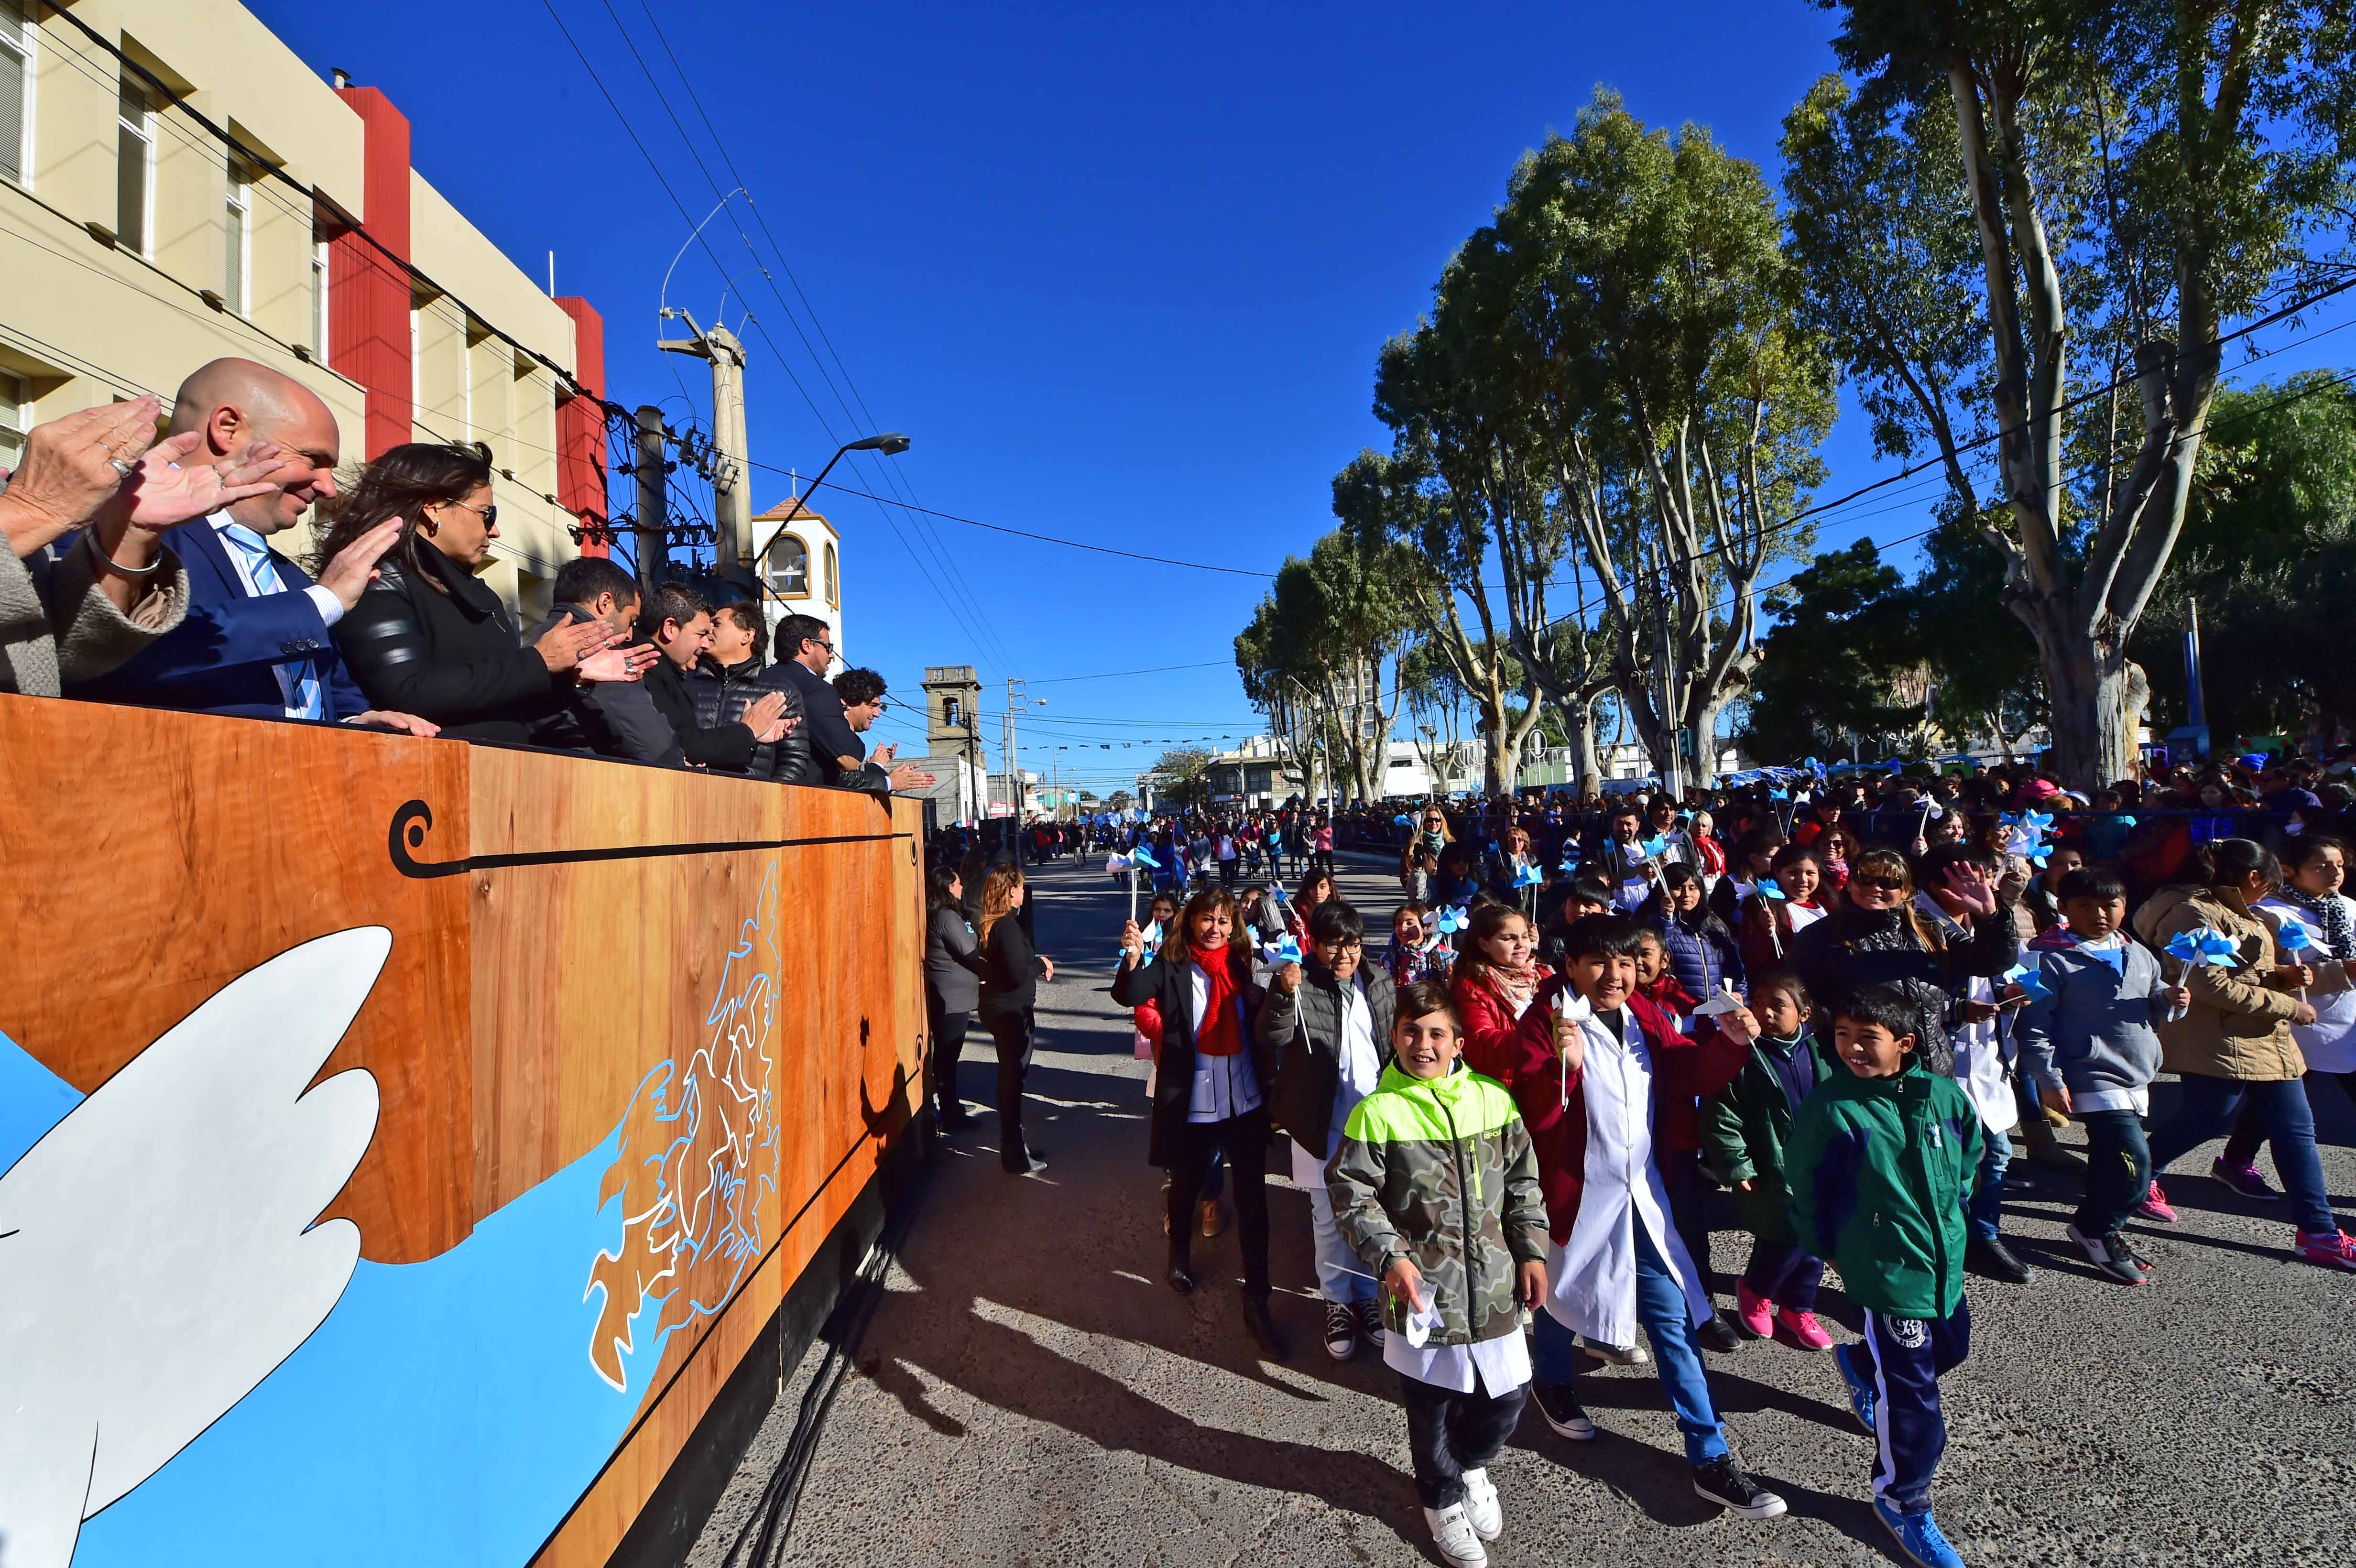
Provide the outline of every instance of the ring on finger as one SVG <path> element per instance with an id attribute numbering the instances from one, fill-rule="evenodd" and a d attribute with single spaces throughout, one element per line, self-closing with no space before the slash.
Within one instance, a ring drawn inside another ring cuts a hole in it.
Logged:
<path id="1" fill-rule="evenodd" d="M 112 468 L 123 478 L 131 477 L 136 471 L 136 465 L 118 456 L 109 456 L 106 460 L 109 465 Z"/>

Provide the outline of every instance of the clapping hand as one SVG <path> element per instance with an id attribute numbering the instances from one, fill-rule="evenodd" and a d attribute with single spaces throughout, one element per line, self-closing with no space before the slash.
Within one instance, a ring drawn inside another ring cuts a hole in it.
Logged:
<path id="1" fill-rule="evenodd" d="M 661 656 L 659 650 L 649 644 L 637 646 L 609 646 L 583 657 L 574 667 L 575 677 L 583 683 L 625 683 L 638 681 Z"/>
<path id="2" fill-rule="evenodd" d="M 27 557 L 116 505 L 136 470 L 134 464 L 154 443 L 161 400 L 151 394 L 131 401 L 93 407 L 34 427 L 27 435 L 23 457 L 0 501 L 0 531 L 19 559 Z"/>
<path id="3" fill-rule="evenodd" d="M 256 443 L 233 464 L 181 466 L 181 460 L 195 451 L 204 439 L 200 431 L 171 437 L 147 451 L 119 491 L 123 520 L 132 527 L 155 532 L 210 514 L 239 500 L 277 490 L 269 476 L 277 469 L 281 448 L 274 443 Z"/>
<path id="4" fill-rule="evenodd" d="M 552 675 L 575 668 L 583 660 L 609 646 L 614 637 L 600 622 L 573 622 L 567 620 L 553 625 L 531 645 Z M 341 554 L 330 565 L 330 571 L 344 559 Z M 323 572 L 321 581 L 326 582 L 327 574 Z M 372 534 L 357 542 L 365 543 Z"/>
<path id="5" fill-rule="evenodd" d="M 748 705 L 742 714 L 741 721 L 753 731 L 756 739 L 765 741 L 772 739 L 769 733 L 783 714 L 787 698 L 782 691 L 770 690 Z"/>

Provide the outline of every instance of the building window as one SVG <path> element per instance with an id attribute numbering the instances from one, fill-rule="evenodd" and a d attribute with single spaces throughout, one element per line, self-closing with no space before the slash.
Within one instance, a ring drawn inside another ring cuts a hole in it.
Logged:
<path id="1" fill-rule="evenodd" d="M 118 202 L 116 229 L 118 244 L 143 256 L 151 255 L 155 143 L 155 113 L 145 85 L 127 74 L 120 80 L 118 131 Z"/>
<path id="2" fill-rule="evenodd" d="M 823 547 L 823 561 L 825 599 L 829 607 L 839 607 L 839 592 L 836 548 L 830 542 Z"/>
<path id="3" fill-rule="evenodd" d="M 809 594 L 809 562 L 806 544 L 798 536 L 780 532 L 765 553 L 765 572 L 771 593 L 782 598 L 807 598 Z"/>
<path id="4" fill-rule="evenodd" d="M 34 77 L 31 56 L 34 33 L 27 24 L 19 0 L 0 0 L 0 176 L 20 185 L 28 184 L 31 166 L 31 123 L 29 101 Z"/>
<path id="5" fill-rule="evenodd" d="M 13 472 L 22 461 L 26 432 L 29 428 L 29 417 L 27 403 L 27 389 L 21 378 L 0 371 L 0 468 Z"/>
<path id="6" fill-rule="evenodd" d="M 252 219 L 252 186 L 247 171 L 232 155 L 228 163 L 226 187 L 224 298 L 229 309 L 240 316 L 251 315 L 250 272 Z"/>
<path id="7" fill-rule="evenodd" d="M 329 360 L 329 240 L 316 231 L 312 250 L 310 284 L 313 340 L 311 345 L 314 359 L 324 366 Z"/>

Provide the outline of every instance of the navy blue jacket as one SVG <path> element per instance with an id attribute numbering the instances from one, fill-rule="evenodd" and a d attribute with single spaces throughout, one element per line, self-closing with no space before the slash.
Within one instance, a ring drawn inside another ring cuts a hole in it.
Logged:
<path id="1" fill-rule="evenodd" d="M 104 702 L 249 717 L 284 717 L 287 703 L 276 672 L 284 665 L 299 676 L 306 664 L 321 682 L 325 716 L 330 722 L 350 718 L 369 709 L 367 699 L 347 672 L 328 627 L 306 591 L 314 581 L 300 566 L 273 548 L 270 555 L 285 590 L 260 597 L 252 596 L 209 519 L 201 518 L 166 530 L 160 538 L 182 562 L 189 583 L 189 607 L 184 623 L 102 678 L 76 686 L 68 695 Z"/>
<path id="2" fill-rule="evenodd" d="M 1691 926 L 1671 912 L 1650 904 L 1652 924 L 1660 933 L 1666 965 L 1680 986 L 1700 1003 L 1719 992 L 1721 980 L 1731 980 L 1739 990 L 1745 989 L 1745 976 L 1738 944 L 1722 922 L 1705 908 L 1695 912 L 1702 918 Z"/>

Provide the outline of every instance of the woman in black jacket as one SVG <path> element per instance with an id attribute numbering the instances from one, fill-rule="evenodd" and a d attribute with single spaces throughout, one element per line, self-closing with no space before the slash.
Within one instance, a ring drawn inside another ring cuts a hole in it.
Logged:
<path id="1" fill-rule="evenodd" d="M 961 879 L 953 868 L 936 864 L 928 872 L 926 991 L 938 1127 L 947 1133 L 964 1129 L 976 1120 L 966 1110 L 958 1088 L 958 1069 L 971 1014 L 980 1000 L 980 980 L 987 969 L 976 932 L 964 913 Z"/>
<path id="2" fill-rule="evenodd" d="M 1054 978 L 1053 962 L 1036 952 L 1017 912 L 1026 892 L 1020 867 L 1007 862 L 991 868 L 984 885 L 980 938 L 984 965 L 980 972 L 980 1017 L 992 1037 L 998 1058 L 997 1093 L 1002 1168 L 1014 1175 L 1044 1170 L 1046 1163 L 1030 1150 L 1023 1125 L 1023 1093 L 1033 1050 L 1036 981 Z"/>
<path id="3" fill-rule="evenodd" d="M 1126 923 L 1111 993 L 1117 1005 L 1152 1008 L 1160 1036 L 1149 1160 L 1170 1170 L 1168 1285 L 1183 1296 L 1193 1291 L 1189 1223 L 1214 1155 L 1223 1154 L 1233 1175 L 1243 1274 L 1243 1314 L 1247 1330 L 1269 1360 L 1282 1361 L 1287 1351 L 1269 1316 L 1269 1223 L 1264 1185 L 1269 1123 L 1268 1094 L 1276 1083 L 1274 1051 L 1256 1032 L 1264 989 L 1253 980 L 1251 956 L 1244 943 L 1230 940 L 1236 930 L 1236 902 L 1222 890 L 1207 889 L 1192 896 L 1180 914 L 1178 934 L 1164 942 L 1152 962 L 1142 962 L 1142 935 L 1134 920 Z"/>
<path id="4" fill-rule="evenodd" d="M 379 561 L 376 579 L 333 630 L 346 665 L 374 707 L 429 718 L 449 737 L 525 742 L 531 726 L 564 707 L 575 679 L 633 680 L 653 661 L 653 650 L 623 650 L 602 624 L 559 620 L 530 647 L 521 646 L 516 624 L 497 593 L 476 576 L 498 532 L 488 464 L 477 449 L 414 443 L 392 448 L 370 464 L 336 516 L 318 552 L 323 562 L 379 524 L 397 518 L 403 522 L 397 544 Z"/>

